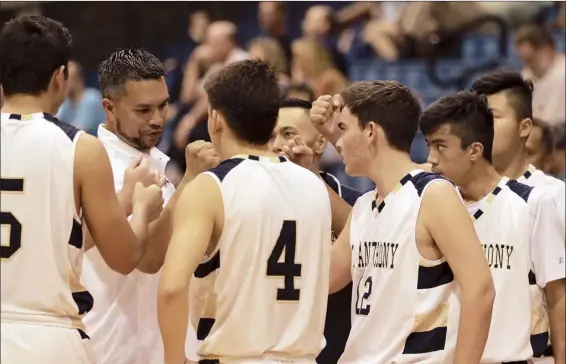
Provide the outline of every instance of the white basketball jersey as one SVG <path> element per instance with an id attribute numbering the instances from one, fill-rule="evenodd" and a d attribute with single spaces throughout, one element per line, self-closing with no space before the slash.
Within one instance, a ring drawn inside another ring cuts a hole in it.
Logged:
<path id="1" fill-rule="evenodd" d="M 54 118 L 50 114 L 39 113 L 28 115 L 2 114 L 1 119 L 1 215 L 2 232 L 1 255 L 1 321 L 43 324 L 83 329 L 81 318 L 93 305 L 92 297 L 79 283 L 83 252 L 82 222 L 76 212 L 74 197 L 74 159 L 76 142 L 80 134 L 79 130 Z"/>
<path id="2" fill-rule="evenodd" d="M 534 187 L 552 196 L 556 204 L 560 220 L 562 225 L 562 229 L 566 230 L 566 185 L 564 181 L 546 174 L 540 170 L 536 169 L 534 166 L 530 165 L 528 169 L 521 177 L 517 179 L 519 182 L 529 186 Z"/>
<path id="3" fill-rule="evenodd" d="M 487 196 L 481 200 L 467 206 L 468 210 L 474 221 L 475 229 L 483 248 L 494 282 L 496 294 L 488 339 L 482 358 L 482 363 L 510 362 L 528 360 L 533 354 L 530 341 L 531 329 L 531 302 L 528 275 L 531 270 L 530 256 L 531 216 L 524 193 L 532 188 L 515 182 L 511 187 L 507 185 L 509 178 L 502 178 L 496 188 Z"/>
<path id="4" fill-rule="evenodd" d="M 451 320 L 451 311 L 458 309 L 453 292 L 456 287 L 452 271 L 444 258 L 437 261 L 429 261 L 420 256 L 416 242 L 415 233 L 422 195 L 430 184 L 444 179 L 437 175 L 419 170 L 414 170 L 403 178 L 392 192 L 376 207 L 375 191 L 370 191 L 359 198 L 352 210 L 350 232 L 350 240 L 352 252 L 352 274 L 353 286 L 352 309 L 352 327 L 345 350 L 338 363 L 358 364 L 423 363 L 437 364 L 452 362 L 458 322 Z"/>
<path id="5" fill-rule="evenodd" d="M 221 191 L 225 217 L 222 235 L 215 251 L 200 265 L 195 273 L 201 284 L 197 301 L 206 301 L 206 307 L 197 307 L 197 311 L 203 314 L 202 318 L 207 320 L 198 324 L 197 335 L 201 341 L 197 352 L 202 359 L 217 359 L 221 361 L 271 359 L 313 361 L 324 346 L 323 332 L 328 294 L 331 241 L 331 213 L 328 193 L 324 184 L 317 176 L 285 159 L 237 155 L 205 173 L 215 179 Z"/>

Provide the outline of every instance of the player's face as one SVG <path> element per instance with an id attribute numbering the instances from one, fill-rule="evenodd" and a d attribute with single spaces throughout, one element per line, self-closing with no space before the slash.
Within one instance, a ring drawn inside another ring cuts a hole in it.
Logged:
<path id="1" fill-rule="evenodd" d="M 488 96 L 488 103 L 494 117 L 494 132 L 493 151 L 492 155 L 493 159 L 493 163 L 497 170 L 503 170 L 507 168 L 509 163 L 513 160 L 513 156 L 516 155 L 531 131 L 532 122 L 528 119 L 524 120 L 517 120 L 516 113 L 514 109 L 510 103 L 506 94 L 503 92 Z"/>
<path id="2" fill-rule="evenodd" d="M 270 142 L 271 149 L 276 153 L 281 152 L 283 146 L 287 145 L 288 141 L 293 140 L 296 136 L 300 136 L 307 146 L 315 151 L 319 149 L 316 144 L 320 137 L 320 135 L 310 121 L 308 110 L 301 108 L 283 108 L 279 110 L 277 125 L 274 130 L 272 138 Z"/>
<path id="3" fill-rule="evenodd" d="M 337 150 L 341 153 L 345 167 L 345 171 L 349 176 L 358 177 L 367 177 L 367 168 L 370 158 L 370 143 L 364 129 L 360 128 L 358 118 L 352 114 L 346 106 L 342 112 L 338 126 L 343 133 L 337 143 Z"/>
<path id="4" fill-rule="evenodd" d="M 537 169 L 544 169 L 545 152 L 542 141 L 542 129 L 537 126 L 533 126 L 533 127 L 526 144 L 527 152 L 529 157 L 530 163 L 534 165 Z"/>
<path id="5" fill-rule="evenodd" d="M 105 107 L 109 122 L 115 123 L 115 130 L 119 137 L 133 146 L 141 150 L 148 150 L 155 146 L 159 141 L 162 134 L 167 115 L 167 109 L 169 98 L 168 90 L 164 78 L 153 80 L 127 81 L 121 94 L 115 100 L 111 101 L 112 108 Z"/>
<path id="6" fill-rule="evenodd" d="M 462 185 L 465 181 L 466 176 L 471 169 L 471 165 L 469 157 L 468 150 L 462 148 L 461 139 L 451 134 L 449 125 L 443 125 L 433 133 L 426 136 L 426 140 L 429 147 L 429 153 L 427 161 L 432 165 L 432 172 L 441 174 L 458 185 Z"/>

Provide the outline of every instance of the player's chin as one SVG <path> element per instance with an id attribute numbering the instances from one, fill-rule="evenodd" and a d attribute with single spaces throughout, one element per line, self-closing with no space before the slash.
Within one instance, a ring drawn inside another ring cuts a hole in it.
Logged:
<path id="1" fill-rule="evenodd" d="M 144 135 L 144 144 L 148 147 L 153 147 L 158 144 L 161 139 L 162 135 L 162 133 L 149 133 Z"/>

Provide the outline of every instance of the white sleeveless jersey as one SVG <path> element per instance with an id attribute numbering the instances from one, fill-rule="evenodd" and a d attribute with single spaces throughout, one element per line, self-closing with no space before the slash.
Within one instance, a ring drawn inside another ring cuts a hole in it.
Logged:
<path id="1" fill-rule="evenodd" d="M 281 157 L 275 158 L 239 155 L 227 160 L 206 173 L 217 181 L 222 195 L 225 219 L 222 235 L 215 251 L 196 269 L 197 288 L 191 288 L 192 303 L 201 302 L 195 308 L 203 320 L 197 324 L 197 335 L 200 341 L 197 354 L 204 359 L 218 359 L 222 362 L 269 359 L 313 361 L 324 346 L 323 333 L 328 293 L 331 240 L 331 213 L 328 193 L 324 184 L 317 176 Z"/>
<path id="2" fill-rule="evenodd" d="M 537 188 L 537 189 L 552 196 L 556 204 L 563 231 L 566 229 L 566 183 L 562 180 L 546 174 L 540 170 L 536 169 L 533 165 L 529 165 L 528 169 L 517 181 L 526 185 Z"/>
<path id="3" fill-rule="evenodd" d="M 33 323 L 84 329 L 80 318 L 92 308 L 93 298 L 79 283 L 83 253 L 83 242 L 81 220 L 76 212 L 74 197 L 74 166 L 75 146 L 81 132 L 72 126 L 61 122 L 48 114 L 40 113 L 25 115 L 3 114 L 1 116 L 1 195 L 2 242 L 1 251 L 1 322 Z"/>
<path id="4" fill-rule="evenodd" d="M 487 196 L 481 200 L 467 206 L 468 210 L 474 221 L 475 229 L 483 248 L 494 282 L 496 294 L 488 339 L 482 358 L 482 363 L 510 362 L 528 360 L 533 354 L 530 341 L 531 329 L 531 301 L 528 276 L 532 266 L 530 256 L 531 223 L 532 219 L 525 197 L 525 192 L 533 188 L 517 183 L 507 186 L 508 178 L 502 178 L 496 188 Z"/>
<path id="5" fill-rule="evenodd" d="M 416 169 L 403 178 L 394 190 L 376 207 L 375 192 L 371 191 L 359 198 L 352 210 L 350 232 L 353 288 L 352 307 L 352 327 L 344 353 L 339 362 L 353 364 L 452 363 L 458 322 L 452 319 L 451 310 L 458 310 L 454 292 L 456 287 L 452 271 L 444 258 L 437 261 L 428 261 L 420 256 L 416 245 L 415 231 L 423 193 L 430 184 L 444 179 L 437 175 Z"/>

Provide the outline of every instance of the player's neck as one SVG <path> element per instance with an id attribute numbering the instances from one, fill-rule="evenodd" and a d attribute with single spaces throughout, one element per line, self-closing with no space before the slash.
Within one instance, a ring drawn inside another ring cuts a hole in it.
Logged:
<path id="1" fill-rule="evenodd" d="M 224 143 L 221 151 L 218 151 L 222 158 L 227 159 L 232 157 L 236 155 L 249 155 L 270 157 L 277 156 L 269 147 L 269 145 L 253 145 L 248 143 L 238 142 L 231 142 L 229 143 Z"/>
<path id="2" fill-rule="evenodd" d="M 471 203 L 479 201 L 493 191 L 500 181 L 502 177 L 500 176 L 492 165 L 485 162 L 480 165 L 474 166 L 466 181 L 458 186 L 462 196 L 466 202 Z"/>
<path id="3" fill-rule="evenodd" d="M 385 153 L 378 157 L 370 164 L 370 168 L 367 175 L 375 183 L 379 195 L 386 196 L 392 191 L 393 191 L 399 181 L 406 175 L 413 170 L 419 168 L 411 161 L 410 157 L 407 153 L 394 150 L 389 150 L 385 156 Z"/>
<path id="4" fill-rule="evenodd" d="M 523 175 L 528 168 L 530 163 L 527 157 L 527 153 L 525 148 L 520 148 L 520 150 L 513 154 L 511 158 L 510 162 L 503 166 L 496 167 L 497 172 L 502 176 L 505 176 L 511 179 L 517 179 Z"/>
<path id="5" fill-rule="evenodd" d="M 18 114 L 22 115 L 25 114 L 42 113 L 56 114 L 58 108 L 49 100 L 43 96 L 36 96 L 19 94 L 5 97 L 2 109 L 2 113 Z"/>

